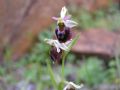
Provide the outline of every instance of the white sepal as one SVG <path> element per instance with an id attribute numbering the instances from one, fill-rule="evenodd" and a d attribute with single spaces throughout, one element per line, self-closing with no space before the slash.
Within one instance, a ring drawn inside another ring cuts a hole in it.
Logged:
<path id="1" fill-rule="evenodd" d="M 79 85 L 77 85 L 72 82 L 67 82 L 67 84 L 63 90 L 72 90 L 70 89 L 75 90 L 80 90 L 83 86 L 83 84 Z"/>
<path id="2" fill-rule="evenodd" d="M 68 46 L 69 46 L 72 41 L 72 39 L 68 40 L 70 41 L 65 42 L 65 45 Z"/>
<path id="3" fill-rule="evenodd" d="M 55 40 L 49 39 L 44 39 L 45 42 L 51 45 L 54 45 Z"/>
<path id="4" fill-rule="evenodd" d="M 67 10 L 67 8 L 65 6 L 61 9 L 60 16 L 62 19 L 66 16 Z"/>
<path id="5" fill-rule="evenodd" d="M 49 39 L 44 39 L 44 41 L 50 45 L 55 46 L 57 50 L 58 54 L 60 52 L 60 48 L 61 49 L 65 51 L 68 51 L 69 50 L 68 45 L 69 45 L 71 41 L 67 41 L 66 43 L 61 43 L 57 40 Z"/>
<path id="6" fill-rule="evenodd" d="M 56 48 L 58 53 L 60 52 L 60 45 L 58 41 L 55 41 L 54 44 Z"/>
<path id="7" fill-rule="evenodd" d="M 71 28 L 78 25 L 78 23 L 74 21 L 70 20 L 67 20 L 63 23 L 65 23 L 65 26 Z"/>

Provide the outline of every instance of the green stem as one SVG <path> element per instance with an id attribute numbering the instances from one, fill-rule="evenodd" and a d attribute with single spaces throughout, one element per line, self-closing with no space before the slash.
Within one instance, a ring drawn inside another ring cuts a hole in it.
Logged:
<path id="1" fill-rule="evenodd" d="M 115 56 L 117 71 L 118 73 L 118 81 L 117 90 L 119 90 L 120 86 L 119 82 L 120 78 L 120 60 L 118 55 Z"/>
<path id="2" fill-rule="evenodd" d="M 64 81 L 64 71 L 65 59 L 67 55 L 73 46 L 77 41 L 79 39 L 79 35 L 77 35 L 72 41 L 70 45 L 68 46 L 69 50 L 65 52 L 63 52 L 63 53 L 62 57 L 63 55 L 62 60 L 62 67 L 61 71 L 62 77 L 62 81 Z"/>
<path id="3" fill-rule="evenodd" d="M 116 64 L 118 75 L 118 82 L 119 82 L 120 78 L 120 57 L 119 59 L 120 53 L 120 49 L 119 48 L 120 42 L 118 42 L 116 43 L 116 47 L 115 58 Z M 118 90 L 119 90 L 120 86 L 119 83 L 118 84 L 117 89 Z"/>
<path id="4" fill-rule="evenodd" d="M 62 74 L 62 81 L 64 81 L 64 70 L 65 60 L 65 56 L 67 55 L 63 54 L 62 63 L 62 72 L 61 70 Z"/>
<path id="5" fill-rule="evenodd" d="M 120 78 L 120 61 L 118 56 L 115 57 L 117 69 L 118 73 L 118 77 Z"/>
<path id="6" fill-rule="evenodd" d="M 47 64 L 49 75 L 50 73 L 51 80 L 56 90 L 59 89 L 56 87 L 58 87 L 56 82 L 55 79 L 54 73 L 50 64 L 48 60 L 47 59 Z"/>
<path id="7" fill-rule="evenodd" d="M 64 62 L 65 64 L 65 59 L 67 55 L 72 47 L 77 41 L 79 37 L 79 35 L 77 35 L 72 41 L 70 45 L 68 46 L 69 50 L 67 52 L 63 52 L 63 53 L 62 57 L 63 55 L 62 60 L 62 66 L 61 70 L 62 78 L 62 82 L 66 81 L 64 79 L 64 64 L 65 66 Z M 55 90 L 58 90 L 58 86 L 55 80 L 54 73 L 51 66 L 49 61 L 47 59 L 47 65 L 50 76 L 53 84 L 55 88 Z"/>

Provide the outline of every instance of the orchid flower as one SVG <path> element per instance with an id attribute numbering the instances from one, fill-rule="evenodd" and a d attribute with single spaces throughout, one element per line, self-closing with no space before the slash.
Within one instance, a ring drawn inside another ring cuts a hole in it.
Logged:
<path id="1" fill-rule="evenodd" d="M 60 14 L 60 17 L 51 17 L 58 22 L 57 23 L 57 24 L 62 23 L 64 23 L 66 27 L 72 28 L 73 27 L 77 25 L 77 23 L 75 21 L 71 20 L 69 19 L 71 19 L 71 15 L 67 15 L 68 11 L 66 7 L 64 7 L 66 6 L 62 7 Z"/>
<path id="2" fill-rule="evenodd" d="M 75 21 L 71 20 L 71 15 L 68 15 L 68 11 L 66 7 L 64 7 L 66 6 L 62 7 L 60 14 L 60 17 L 53 17 L 53 19 L 57 21 L 57 26 L 55 30 L 55 33 L 57 38 L 59 42 L 63 42 L 62 43 L 67 41 L 71 39 L 72 33 L 71 32 L 71 28 L 77 25 L 77 23 Z"/>
<path id="3" fill-rule="evenodd" d="M 83 84 L 79 85 L 77 85 L 72 82 L 67 82 L 67 84 L 63 90 L 80 90 L 83 86 Z"/>
<path id="4" fill-rule="evenodd" d="M 62 56 L 62 52 L 65 51 L 69 51 L 69 48 L 68 47 L 71 42 L 72 38 L 71 40 L 72 36 L 72 34 L 70 28 L 71 28 L 77 25 L 77 23 L 75 21 L 71 20 L 71 16 L 66 14 L 68 14 L 68 11 L 65 6 L 63 7 L 62 8 L 60 13 L 60 17 L 53 17 L 53 19 L 57 21 L 57 26 L 55 30 L 55 33 L 57 40 L 49 39 L 45 39 L 44 41 L 52 46 L 51 50 L 50 51 L 50 55 L 52 60 L 59 63 L 61 60 Z"/>
<path id="5" fill-rule="evenodd" d="M 60 53 L 60 50 L 68 51 L 69 50 L 68 46 L 71 42 L 71 40 L 68 41 L 64 43 L 60 43 L 58 40 L 48 39 L 43 40 L 50 45 L 54 46 L 55 47 L 56 47 L 58 53 Z"/>
<path id="6" fill-rule="evenodd" d="M 69 51 L 68 45 L 69 46 L 71 42 L 71 40 L 68 41 L 64 43 L 60 43 L 58 40 L 48 39 L 43 40 L 48 44 L 52 46 L 53 46 L 50 51 L 50 55 L 51 59 L 52 60 L 57 63 L 61 63 L 62 57 L 62 52 L 65 51 Z"/>

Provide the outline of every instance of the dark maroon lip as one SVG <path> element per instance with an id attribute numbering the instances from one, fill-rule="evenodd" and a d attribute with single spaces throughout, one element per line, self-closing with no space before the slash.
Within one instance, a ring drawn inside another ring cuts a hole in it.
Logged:
<path id="1" fill-rule="evenodd" d="M 55 33 L 57 38 L 59 42 L 65 42 L 71 39 L 72 35 L 70 28 L 66 27 L 61 31 L 57 28 L 56 27 Z"/>
<path id="2" fill-rule="evenodd" d="M 50 56 L 52 61 L 56 63 L 60 64 L 62 59 L 62 52 L 61 48 L 59 53 L 58 54 L 56 47 L 52 47 L 50 51 Z"/>

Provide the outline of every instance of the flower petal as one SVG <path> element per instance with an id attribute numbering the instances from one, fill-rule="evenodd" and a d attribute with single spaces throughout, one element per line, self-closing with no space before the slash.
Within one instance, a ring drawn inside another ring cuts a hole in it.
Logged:
<path id="1" fill-rule="evenodd" d="M 83 86 L 83 84 L 79 85 L 74 84 L 73 82 L 68 82 L 68 83 L 63 90 L 69 90 L 73 89 L 71 90 L 81 89 Z"/>
<path id="2" fill-rule="evenodd" d="M 54 44 L 57 49 L 58 54 L 60 51 L 60 43 L 57 41 L 55 41 Z"/>
<path id="3" fill-rule="evenodd" d="M 59 18 L 57 17 L 52 17 L 52 19 L 57 21 Z"/>
<path id="4" fill-rule="evenodd" d="M 70 40 L 69 40 L 66 42 L 65 43 L 66 46 L 69 46 L 72 40 L 71 38 Z"/>
<path id="5" fill-rule="evenodd" d="M 55 40 L 51 39 L 44 39 L 44 40 L 47 44 L 52 45 L 54 44 Z"/>
<path id="6" fill-rule="evenodd" d="M 64 19 L 65 21 L 70 19 L 71 17 L 71 15 L 68 15 L 64 17 Z"/>
<path id="7" fill-rule="evenodd" d="M 65 23 L 66 26 L 70 28 L 71 28 L 77 25 L 78 23 L 74 21 L 70 20 L 66 20 Z"/>
<path id="8" fill-rule="evenodd" d="M 63 50 L 68 51 L 68 47 L 64 44 L 66 43 L 61 43 L 60 48 Z"/>
<path id="9" fill-rule="evenodd" d="M 61 49 L 65 51 L 68 51 L 68 47 L 64 44 L 66 43 L 61 43 L 58 41 L 55 42 L 55 46 L 57 49 L 58 54 L 60 52 L 60 48 Z"/>
<path id="10" fill-rule="evenodd" d="M 67 12 L 67 8 L 64 6 L 61 10 L 60 17 L 63 18 L 64 18 Z"/>
<path id="11" fill-rule="evenodd" d="M 50 45 L 55 46 L 57 50 L 58 53 L 60 53 L 60 49 L 65 50 L 63 51 L 68 51 L 70 49 L 66 46 L 68 46 L 69 43 L 70 45 L 70 40 L 68 43 L 68 41 L 65 43 L 61 43 L 57 40 L 49 39 L 44 39 L 44 41 Z"/>

